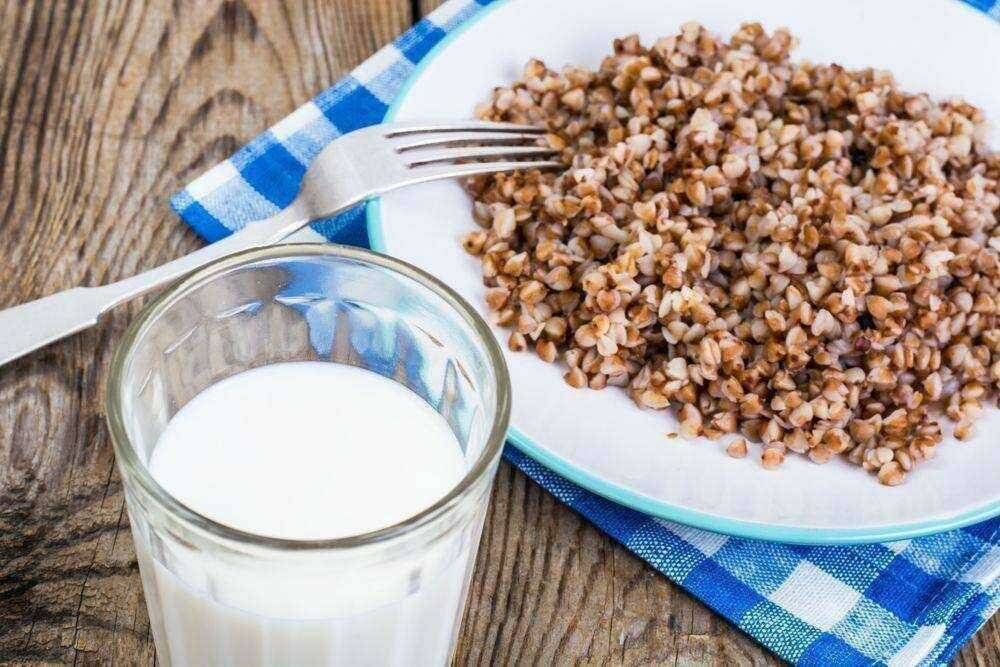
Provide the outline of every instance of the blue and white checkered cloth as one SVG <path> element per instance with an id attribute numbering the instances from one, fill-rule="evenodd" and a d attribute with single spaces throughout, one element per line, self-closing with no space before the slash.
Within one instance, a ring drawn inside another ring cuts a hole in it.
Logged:
<path id="1" fill-rule="evenodd" d="M 828 547 L 785 545 L 723 536 L 656 519 L 616 504 L 577 487 L 510 446 L 504 456 L 559 499 L 782 658 L 807 665 L 932 664 L 946 662 L 1000 606 L 1000 518 L 951 532 L 887 544 Z M 381 50 L 346 77 L 178 193 L 171 202 L 181 217 L 208 241 L 218 240 L 249 221 L 272 215 L 295 198 L 301 178 L 312 158 L 335 136 L 380 121 L 417 62 L 448 33 L 492 0 L 452 0 Z M 362 245 L 367 244 L 363 211 L 360 207 L 313 227 L 332 241 Z M 1000 19 L 1000 0 L 967 0 L 970 4 Z"/>

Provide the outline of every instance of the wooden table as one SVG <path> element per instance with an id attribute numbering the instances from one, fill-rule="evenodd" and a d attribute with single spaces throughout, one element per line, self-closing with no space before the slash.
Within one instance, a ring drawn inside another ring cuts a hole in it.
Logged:
<path id="1" fill-rule="evenodd" d="M 168 196 L 331 83 L 408 27 L 437 3 L 424 0 L 216 0 L 184 3 L 179 0 L 7 0 L 0 13 L 0 307 L 80 284 L 97 284 L 134 274 L 198 247 L 199 242 L 167 207 Z M 138 306 L 120 308 L 97 328 L 0 369 L 0 662 L 153 663 L 154 649 L 102 407 L 110 352 Z M 459 647 L 458 663 L 775 664 L 774 657 L 571 512 L 505 463 L 499 473 Z M 962 651 L 958 665 L 1000 665 L 1000 625 L 995 617 Z"/>

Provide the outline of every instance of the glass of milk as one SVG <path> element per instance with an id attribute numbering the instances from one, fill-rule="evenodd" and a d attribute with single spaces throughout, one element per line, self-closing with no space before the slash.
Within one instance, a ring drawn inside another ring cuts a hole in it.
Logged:
<path id="1" fill-rule="evenodd" d="M 509 414 L 509 382 L 502 355 L 488 327 L 468 305 L 438 280 L 401 262 L 360 249 L 329 245 L 282 245 L 229 257 L 188 277 L 145 308 L 127 332 L 114 358 L 108 391 L 107 412 L 160 665 L 443 665 L 451 659 Z"/>

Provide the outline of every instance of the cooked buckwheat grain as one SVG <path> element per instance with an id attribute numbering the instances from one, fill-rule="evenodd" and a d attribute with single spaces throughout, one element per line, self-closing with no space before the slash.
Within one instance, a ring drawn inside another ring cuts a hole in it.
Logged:
<path id="1" fill-rule="evenodd" d="M 973 420 L 1000 389 L 1000 229 L 998 225 L 1000 158 L 983 144 L 981 111 L 961 101 L 938 102 L 899 90 L 888 72 L 790 61 L 794 38 L 784 29 L 768 35 L 759 24 L 746 24 L 726 43 L 693 23 L 645 48 L 634 34 L 619 40 L 596 72 L 574 66 L 559 73 L 532 59 L 519 82 L 498 89 L 476 112 L 480 118 L 542 125 L 567 166 L 563 173 L 517 172 L 470 180 L 478 229 L 463 239 L 463 248 L 481 258 L 487 301 L 497 323 L 512 329 L 510 348 L 534 350 L 543 361 L 563 360 L 571 387 L 623 387 L 641 408 L 677 407 L 681 434 L 714 438 L 737 433 L 761 444 L 760 464 L 777 468 L 789 450 L 821 463 L 842 455 L 889 485 L 900 484 L 917 463 L 933 456 L 942 439 L 939 412 L 957 423 L 956 437 L 969 438 Z M 746 444 L 737 438 L 727 451 L 742 457 Z"/>

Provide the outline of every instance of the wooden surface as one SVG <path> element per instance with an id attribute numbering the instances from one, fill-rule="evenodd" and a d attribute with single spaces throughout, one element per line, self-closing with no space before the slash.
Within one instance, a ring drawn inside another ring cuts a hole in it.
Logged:
<path id="1" fill-rule="evenodd" d="M 286 0 L 180 2 L 176 0 L 5 0 L 0 13 L 0 307 L 80 284 L 95 284 L 124 277 L 198 247 L 198 241 L 167 208 L 168 195 L 341 76 L 437 3 L 426 0 Z M 102 407 L 110 351 L 137 307 L 124 307 L 93 330 L 0 369 L 0 663 L 152 664 L 154 650 Z M 775 658 L 568 510 L 506 464 L 500 470 L 459 648 L 458 663 L 775 664 Z M 962 665 L 1000 665 L 1000 627 L 995 617 L 965 648 L 956 662 Z"/>

